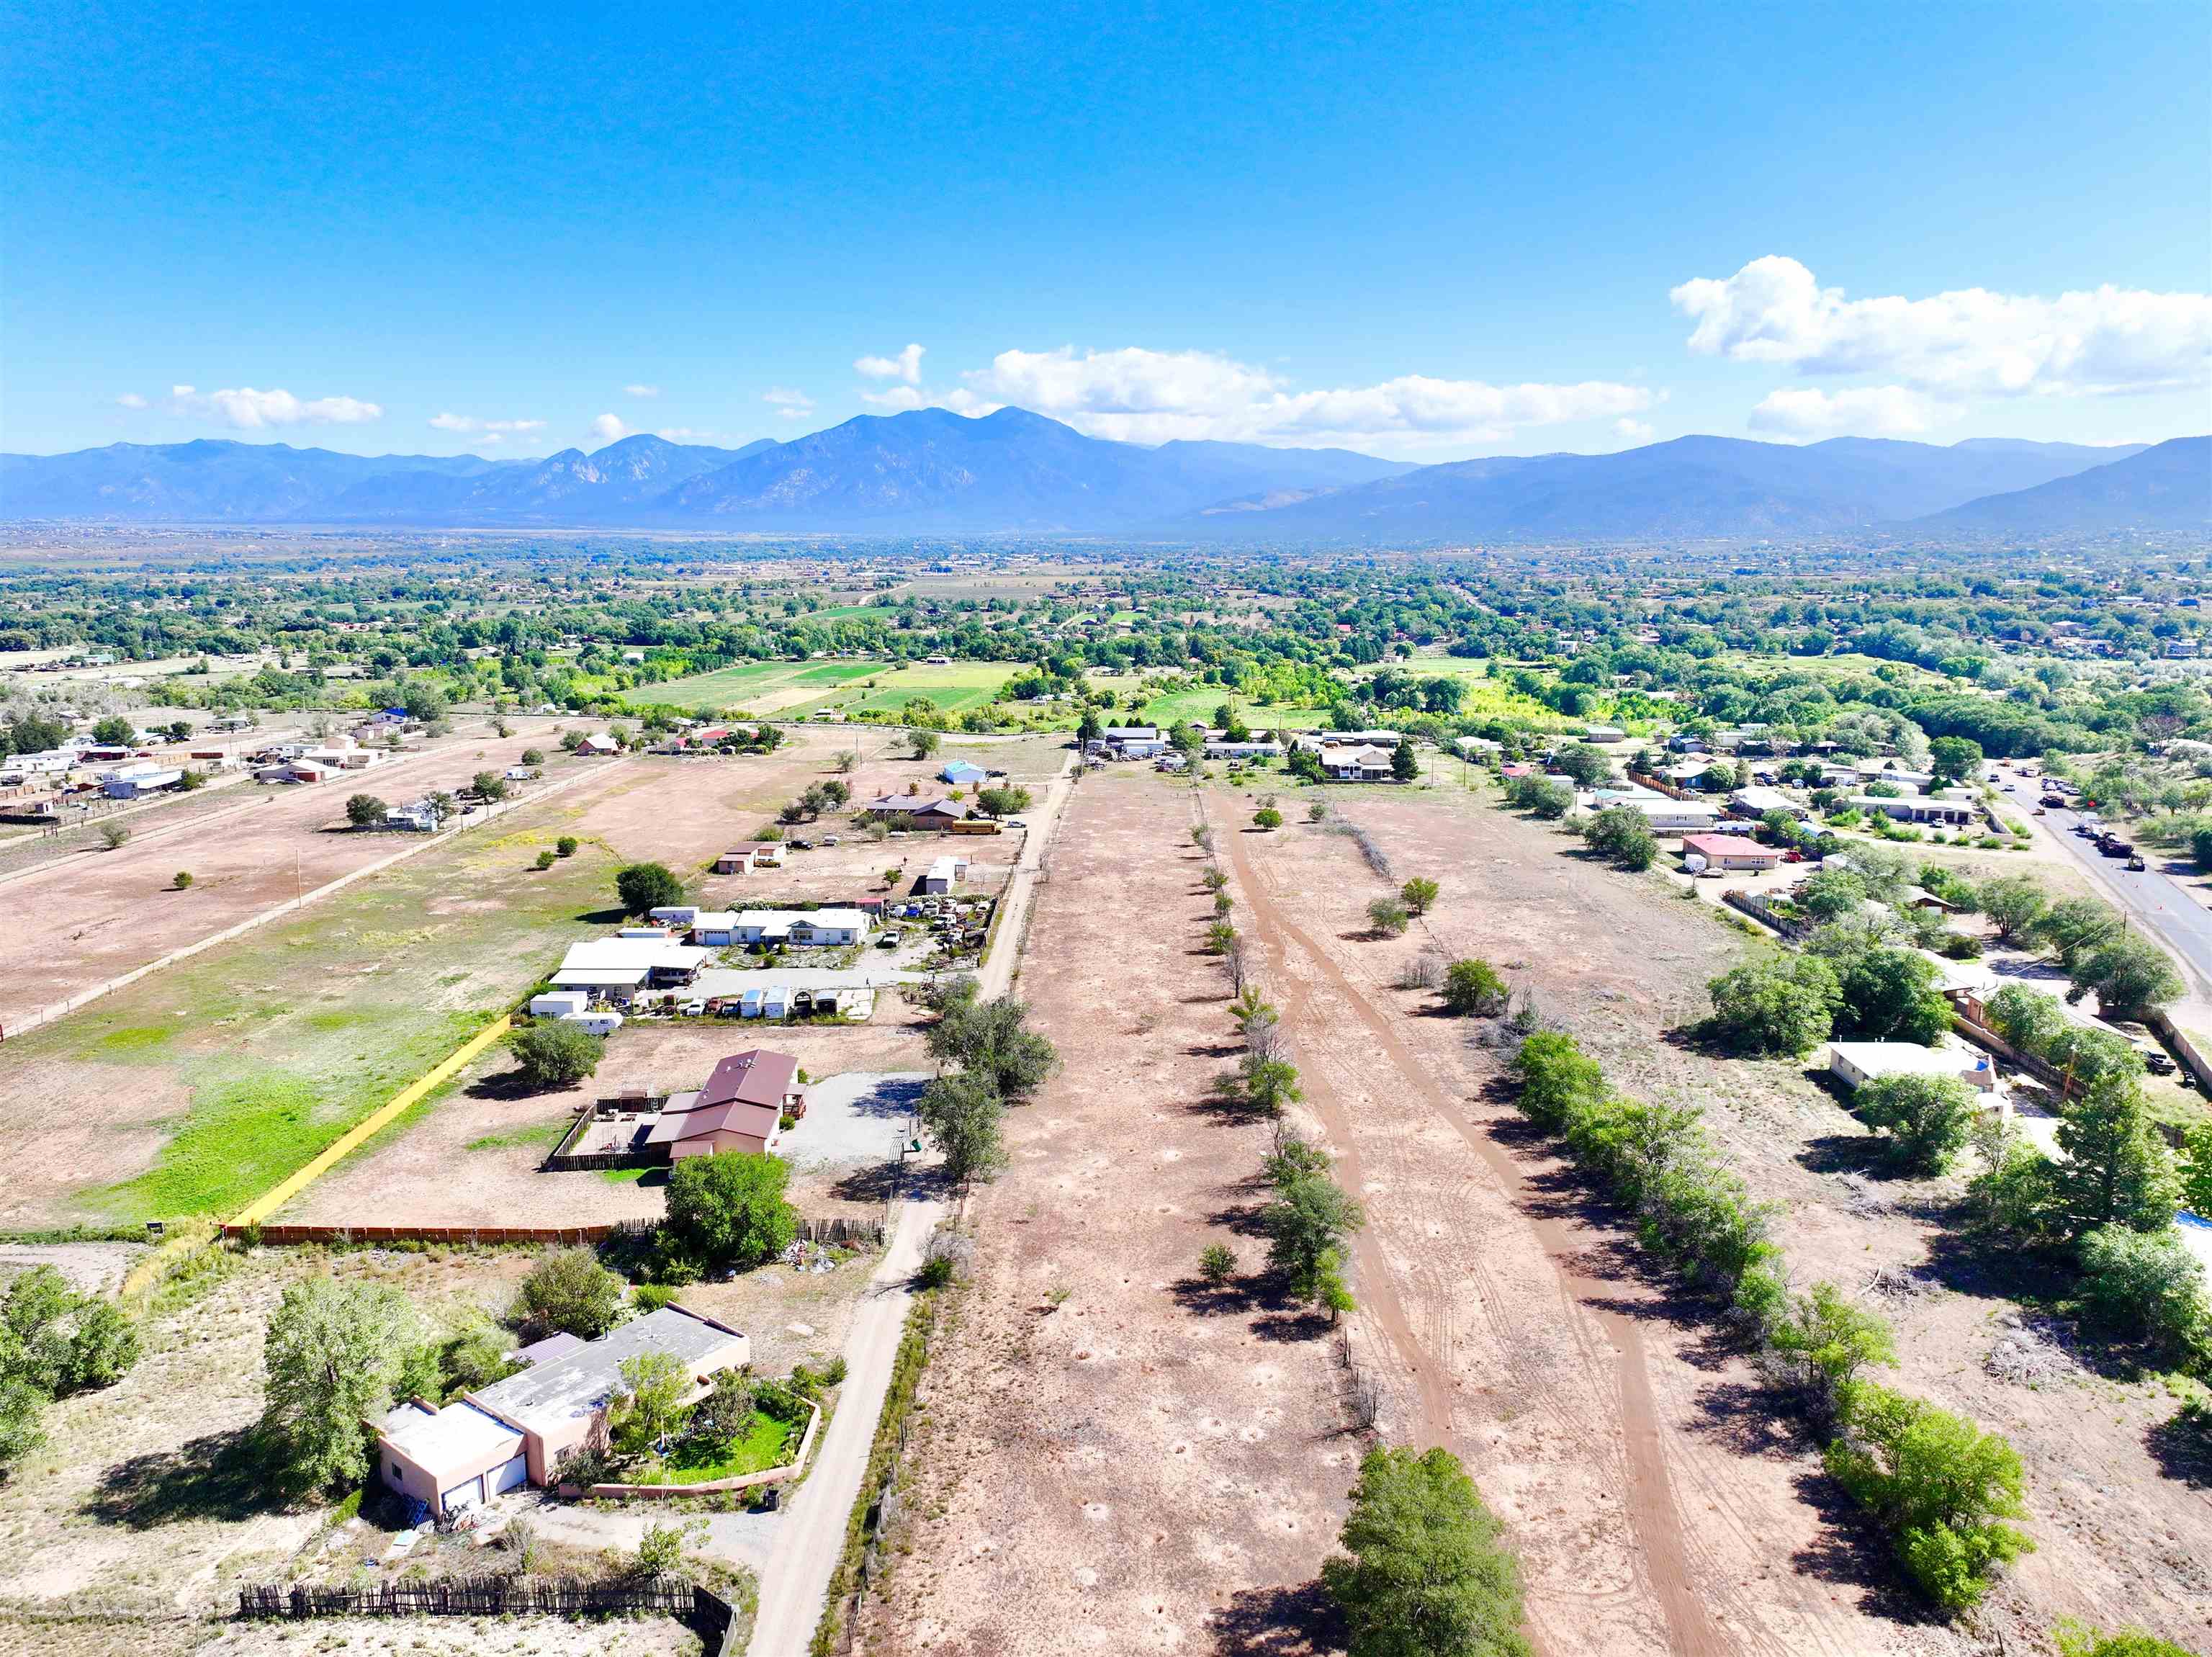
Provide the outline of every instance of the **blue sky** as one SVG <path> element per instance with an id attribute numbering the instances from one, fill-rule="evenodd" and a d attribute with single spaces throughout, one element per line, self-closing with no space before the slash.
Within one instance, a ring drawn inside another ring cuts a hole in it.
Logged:
<path id="1" fill-rule="evenodd" d="M 1697 430 L 1798 441 L 1836 433 L 2137 441 L 2206 429 L 2212 326 L 2212 12 L 2135 1 L 2118 6 L 1185 7 L 501 9 L 9 4 L 0 73 L 0 448 L 30 452 L 216 435 L 378 452 L 540 453 L 642 429 L 729 443 L 930 402 L 972 411 L 1014 401 L 1105 436 L 1337 443 L 1413 459 L 1608 448 Z"/>

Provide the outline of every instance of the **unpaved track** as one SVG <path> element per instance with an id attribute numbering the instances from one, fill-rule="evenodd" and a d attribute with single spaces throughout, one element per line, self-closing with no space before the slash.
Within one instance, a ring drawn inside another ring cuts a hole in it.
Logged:
<path id="1" fill-rule="evenodd" d="M 1714 1657 L 1739 1649 L 1714 1626 L 1690 1584 L 1678 1511 L 1663 1451 L 1640 1329 L 1633 1317 L 1592 1303 L 1620 1291 L 1620 1284 L 1584 1276 L 1569 1264 L 1590 1241 L 1558 1220 L 1532 1216 L 1529 1222 L 1561 1275 L 1562 1301 L 1582 1314 L 1593 1315 L 1611 1346 L 1627 1474 L 1630 1523 L 1643 1557 L 1642 1573 L 1664 1613 L 1668 1648 L 1686 1657 Z M 1473 1125 L 1400 1039 L 1390 1015 L 1377 1008 L 1335 965 L 1327 951 L 1288 917 L 1251 861 L 1244 833 L 1232 829 L 1222 835 L 1261 941 L 1273 959 L 1287 964 L 1293 948 L 1352 1010 L 1394 1069 L 1388 1081 L 1420 1100 L 1482 1158 L 1516 1209 L 1527 1214 L 1530 1206 L 1525 1179 L 1510 1155 Z M 1428 1437 L 1468 1456 L 1453 1430 L 1451 1391 L 1437 1361 L 1422 1349 L 1395 1290 L 1380 1240 L 1369 1232 L 1358 1240 L 1363 1289 L 1419 1383 Z M 1327 1124 L 1352 1190 L 1364 1186 L 1350 1113 L 1310 1064 L 1304 1070 L 1309 1097 Z M 1286 991 L 1286 1026 L 1293 1032 L 1321 1028 L 1307 990 L 1298 987 Z M 1577 1337 L 1594 1363 L 1603 1363 L 1605 1342 L 1591 1340 L 1577 1327 Z"/>

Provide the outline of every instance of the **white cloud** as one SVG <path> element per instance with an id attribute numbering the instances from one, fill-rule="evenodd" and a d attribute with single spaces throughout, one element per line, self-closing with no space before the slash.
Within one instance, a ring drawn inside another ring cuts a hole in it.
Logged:
<path id="1" fill-rule="evenodd" d="M 881 406 L 942 406 L 978 414 L 1009 402 L 1064 421 L 1092 436 L 1140 442 L 1206 439 L 1310 445 L 1380 443 L 1401 449 L 1443 449 L 1506 439 L 1522 428 L 1635 414 L 1651 407 L 1662 396 L 1645 387 L 1611 382 L 1508 385 L 1407 375 L 1370 386 L 1297 390 L 1273 372 L 1204 350 L 1159 351 L 1134 347 L 1101 351 L 1064 347 L 1049 352 L 1001 351 L 987 369 L 967 374 L 967 390 L 945 395 L 901 389 L 865 396 Z"/>
<path id="2" fill-rule="evenodd" d="M 1654 436 L 1654 428 L 1649 422 L 1625 417 L 1614 422 L 1612 429 L 1613 436 L 1626 444 L 1636 446 L 1649 443 Z"/>
<path id="3" fill-rule="evenodd" d="M 771 387 L 763 396 L 763 401 L 778 409 L 780 418 L 788 421 L 801 420 L 811 414 L 813 408 L 812 399 L 801 390 L 785 387 Z"/>
<path id="4" fill-rule="evenodd" d="M 991 413 L 1004 405 L 983 399 L 967 389 L 937 390 L 900 385 L 878 392 L 860 392 L 861 401 L 890 414 L 923 408 L 940 408 L 972 417 Z"/>
<path id="5" fill-rule="evenodd" d="M 926 349 L 919 344 L 910 343 L 893 356 L 864 356 L 855 360 L 854 367 L 861 375 L 878 379 L 900 379 L 910 387 L 919 385 L 921 360 Z"/>
<path id="6" fill-rule="evenodd" d="M 135 393 L 126 393 L 116 397 L 115 401 L 118 405 L 129 410 L 142 411 L 149 407 L 148 399 L 142 395 Z"/>
<path id="7" fill-rule="evenodd" d="M 1698 324 L 1687 343 L 1692 352 L 1793 367 L 1802 375 L 1870 374 L 1892 377 L 1907 387 L 1942 396 L 2124 393 L 2186 389 L 2212 381 L 2212 294 L 2155 293 L 2106 286 L 2049 299 L 1966 289 L 1916 301 L 1895 296 L 1847 300 L 1840 289 L 1820 289 L 1809 269 L 1793 258 L 1770 256 L 1753 260 L 1728 279 L 1693 279 L 1670 290 L 1673 305 Z"/>
<path id="8" fill-rule="evenodd" d="M 592 432 L 601 442 L 612 442 L 623 437 L 628 430 L 623 422 L 612 412 L 600 414 L 592 423 Z"/>
<path id="9" fill-rule="evenodd" d="M 248 429 L 307 423 L 356 423 L 381 419 L 384 411 L 379 405 L 344 395 L 304 400 L 281 388 L 264 391 L 250 387 L 219 390 L 202 395 L 189 386 L 172 387 L 172 409 L 179 414 L 220 419 L 235 429 Z"/>
<path id="10" fill-rule="evenodd" d="M 1916 436 L 1926 432 L 1941 421 L 1959 417 L 1960 406 L 1939 401 L 1908 387 L 1895 385 L 1843 389 L 1832 393 L 1815 387 L 1781 388 L 1771 393 L 1753 409 L 1747 422 L 1752 430 L 1808 441 L 1842 435 L 1869 436 Z"/>
<path id="11" fill-rule="evenodd" d="M 643 384 L 630 384 L 623 387 L 624 393 L 631 398 L 653 399 L 660 396 L 660 388 L 657 386 Z"/>
<path id="12" fill-rule="evenodd" d="M 487 434 L 493 442 L 506 434 L 525 435 L 543 429 L 547 423 L 539 419 L 487 419 L 442 411 L 430 418 L 428 423 L 434 429 L 458 433 Z"/>

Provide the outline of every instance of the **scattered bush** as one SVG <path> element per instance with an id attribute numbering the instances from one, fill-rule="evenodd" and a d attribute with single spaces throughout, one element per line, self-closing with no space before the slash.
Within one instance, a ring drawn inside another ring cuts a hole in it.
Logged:
<path id="1" fill-rule="evenodd" d="M 1225 1282 L 1234 1275 L 1237 1262 L 1234 1252 L 1224 1245 L 1215 1243 L 1208 1245 L 1200 1253 L 1198 1268 L 1199 1275 L 1203 1281 L 1217 1287 Z"/>
<path id="2" fill-rule="evenodd" d="M 579 848 L 579 842 L 575 836 L 562 835 L 557 838 L 555 846 L 556 856 L 563 859 L 573 856 Z"/>
<path id="3" fill-rule="evenodd" d="M 1402 934 L 1409 923 L 1410 917 L 1407 907 L 1401 900 L 1395 897 L 1376 899 L 1370 903 L 1367 912 L 1371 929 L 1377 935 L 1395 936 Z"/>
<path id="4" fill-rule="evenodd" d="M 1443 999 L 1447 1010 L 1459 1016 L 1493 1016 L 1504 1011 L 1510 993 L 1504 978 L 1487 962 L 1477 957 L 1452 961 L 1443 971 Z"/>
<path id="5" fill-rule="evenodd" d="M 178 871 L 173 877 L 173 890 L 181 891 L 189 890 L 194 883 L 194 877 L 190 871 Z"/>
<path id="6" fill-rule="evenodd" d="M 1345 1616 L 1352 1657 L 1527 1657 L 1530 1648 L 1522 1633 L 1522 1590 L 1518 1565 L 1504 1543 L 1504 1526 L 1486 1508 L 1455 1456 L 1439 1447 L 1426 1452 L 1378 1447 L 1364 1457 L 1340 1539 L 1344 1550 L 1322 1563 L 1322 1581 Z"/>

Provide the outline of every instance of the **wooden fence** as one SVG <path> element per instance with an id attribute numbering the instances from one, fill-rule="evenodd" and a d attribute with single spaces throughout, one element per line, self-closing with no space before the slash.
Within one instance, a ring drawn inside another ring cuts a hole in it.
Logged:
<path id="1" fill-rule="evenodd" d="M 391 1226 L 289 1223 L 253 1225 L 227 1224 L 221 1228 L 222 1236 L 275 1246 L 329 1244 L 343 1246 L 398 1242 L 496 1245 L 589 1245 L 622 1235 L 645 1236 L 658 1229 L 659 1221 L 641 1219 L 571 1227 L 537 1227 L 469 1225 L 444 1226 L 425 1225 Z M 800 1220 L 795 1234 L 798 1239 L 813 1244 L 875 1247 L 884 1242 L 884 1227 L 880 1220 L 840 1216 Z"/>
<path id="2" fill-rule="evenodd" d="M 646 1612 L 712 1623 L 718 1635 L 731 1622 L 732 1608 L 718 1596 L 678 1578 L 600 1581 L 509 1576 L 487 1576 L 407 1583 L 390 1582 L 360 1587 L 264 1585 L 240 1588 L 238 1616 L 248 1620 L 424 1615 L 473 1617 L 514 1615 L 588 1617 Z"/>

